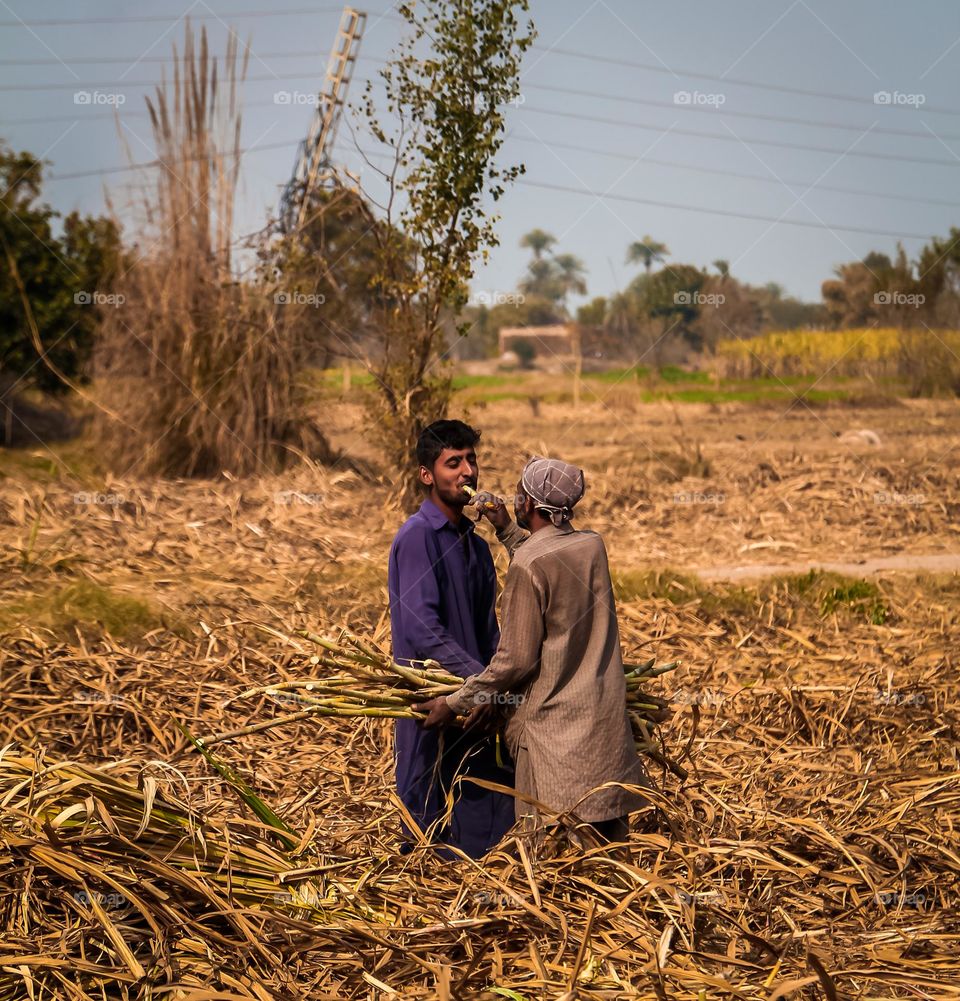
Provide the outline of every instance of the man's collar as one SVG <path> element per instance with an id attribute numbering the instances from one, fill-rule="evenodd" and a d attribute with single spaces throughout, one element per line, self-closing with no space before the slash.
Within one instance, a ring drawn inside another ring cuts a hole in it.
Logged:
<path id="1" fill-rule="evenodd" d="M 456 529 L 457 526 L 453 525 L 446 516 L 428 496 L 422 504 L 419 510 L 431 527 L 437 532 L 447 526 Z M 474 526 L 472 521 L 461 514 L 460 530 L 473 530 Z M 463 528 L 466 524 L 467 529 Z"/>

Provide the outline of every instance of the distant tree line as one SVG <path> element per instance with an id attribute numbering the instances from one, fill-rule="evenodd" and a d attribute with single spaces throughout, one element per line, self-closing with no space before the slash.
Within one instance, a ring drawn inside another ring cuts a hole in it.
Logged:
<path id="1" fill-rule="evenodd" d="M 647 356 L 655 364 L 669 345 L 691 353 L 710 353 L 718 341 L 731 336 L 752 337 L 772 329 L 823 325 L 828 315 L 822 303 L 806 303 L 789 296 L 775 283 L 755 287 L 732 276 L 727 260 L 717 259 L 710 268 L 668 260 L 669 247 L 647 235 L 627 247 L 626 262 L 643 268 L 623 289 L 608 297 L 596 296 L 571 313 L 569 296 L 587 294 L 586 270 L 582 261 L 571 253 L 556 253 L 556 237 L 538 228 L 524 235 L 520 242 L 532 255 L 526 271 L 519 280 L 516 294 L 486 295 L 467 310 L 476 331 L 470 354 L 478 357 L 494 352 L 500 327 L 509 326 L 535 326 L 574 321 L 605 335 L 604 340 L 620 358 Z"/>

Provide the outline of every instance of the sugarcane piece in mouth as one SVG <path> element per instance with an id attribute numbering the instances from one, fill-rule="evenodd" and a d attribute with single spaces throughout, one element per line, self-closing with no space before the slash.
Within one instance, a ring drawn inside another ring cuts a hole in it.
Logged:
<path id="1" fill-rule="evenodd" d="M 497 504 L 493 494 L 487 491 L 479 492 L 469 485 L 465 483 L 461 488 L 468 496 L 470 499 L 469 503 L 479 508 L 490 510 L 496 509 Z"/>

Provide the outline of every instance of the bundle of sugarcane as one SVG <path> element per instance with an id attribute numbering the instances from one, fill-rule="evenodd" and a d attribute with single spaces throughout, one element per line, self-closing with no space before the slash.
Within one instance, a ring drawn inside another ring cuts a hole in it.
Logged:
<path id="1" fill-rule="evenodd" d="M 205 748 L 226 740 L 279 727 L 313 717 L 423 718 L 423 713 L 414 709 L 413 705 L 455 692 L 464 683 L 462 679 L 448 672 L 435 660 L 414 661 L 409 665 L 400 665 L 379 648 L 344 630 L 337 639 L 329 639 L 308 631 L 297 633 L 315 644 L 321 651 L 305 659 L 310 667 L 328 669 L 331 673 L 248 689 L 229 701 L 268 697 L 282 705 L 293 707 L 292 711 L 232 730 L 197 739 L 198 745 Z M 680 775 L 683 770 L 663 756 L 654 744 L 652 733 L 657 724 L 669 716 L 668 701 L 642 691 L 641 684 L 674 669 L 679 661 L 658 665 L 652 659 L 640 664 L 624 664 L 627 705 L 638 749 Z"/>

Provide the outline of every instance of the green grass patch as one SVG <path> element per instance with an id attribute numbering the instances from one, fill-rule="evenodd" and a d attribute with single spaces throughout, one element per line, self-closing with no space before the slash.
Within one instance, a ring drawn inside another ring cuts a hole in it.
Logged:
<path id="1" fill-rule="evenodd" d="M 686 389 L 666 391 L 646 390 L 641 393 L 642 402 L 652 402 L 666 399 L 686 403 L 726 403 L 737 402 L 758 403 L 790 401 L 798 397 L 810 403 L 825 403 L 844 399 L 850 395 L 850 391 L 845 389 L 803 390 L 794 393 L 788 387 L 762 386 L 751 386 L 735 389 Z"/>
<path id="2" fill-rule="evenodd" d="M 478 394 L 471 395 L 470 402 L 476 402 L 483 401 L 489 403 L 504 401 L 528 401 L 533 394 L 512 390 Z"/>
<path id="3" fill-rule="evenodd" d="M 812 569 L 807 574 L 776 577 L 766 588 L 767 593 L 797 598 L 816 608 L 823 618 L 836 613 L 849 614 L 873 624 L 883 624 L 890 615 L 890 610 L 878 585 L 864 579 L 851 578 L 831 572 Z"/>
<path id="4" fill-rule="evenodd" d="M 89 442 L 80 438 L 69 441 L 52 443 L 45 447 L 25 448 L 0 448 L 0 480 L 11 480 L 23 482 L 33 482 L 45 485 L 71 481 L 87 484 L 95 484 L 100 481 L 103 471 L 99 463 L 97 451 Z"/>
<path id="5" fill-rule="evenodd" d="M 712 616 L 735 614 L 745 614 L 753 611 L 757 604 L 757 597 L 743 588 L 724 585 L 718 586 L 709 584 L 696 576 L 669 568 L 640 571 L 614 571 L 612 575 L 615 596 L 618 601 L 629 602 L 654 598 L 665 599 L 679 605 L 694 601 L 698 602 L 705 613 Z"/>
<path id="6" fill-rule="evenodd" d="M 842 403 L 879 405 L 896 392 L 893 384 L 879 392 L 873 387 L 871 397 L 860 399 L 865 389 L 862 381 L 846 375 L 831 376 L 828 384 L 820 387 L 811 375 L 764 376 L 752 379 L 723 379 L 718 382 L 711 371 L 688 371 L 672 364 L 656 371 L 644 366 L 617 367 L 604 371 L 583 373 L 583 400 L 604 399 L 608 390 L 635 389 L 637 402 L 649 403 L 666 401 L 706 404 L 742 403 L 762 405 L 791 403 L 797 397 L 812 406 Z M 568 403 L 572 401 L 572 373 L 548 374 L 535 369 L 530 371 L 506 371 L 487 374 L 455 374 L 452 386 L 462 403 L 526 402 L 535 396 L 543 403 Z M 304 385 L 321 399 L 338 397 L 343 391 L 343 369 L 309 369 L 302 374 Z M 358 391 L 358 398 L 374 389 L 374 379 L 366 372 L 358 369 L 352 372 L 351 387 Z"/>
<path id="7" fill-rule="evenodd" d="M 31 482 L 50 483 L 57 482 L 60 476 L 61 465 L 48 454 L 9 448 L 2 448 L 0 452 L 0 479 L 26 480 Z"/>
<path id="8" fill-rule="evenodd" d="M 632 366 L 625 368 L 617 368 L 604 371 L 583 373 L 583 378 L 603 383 L 619 383 L 630 378 L 641 379 L 649 377 L 650 371 L 647 366 Z"/>
<path id="9" fill-rule="evenodd" d="M 773 577 L 748 588 L 726 583 L 713 583 L 671 568 L 631 571 L 614 571 L 612 575 L 615 597 L 620 603 L 663 598 L 679 605 L 696 601 L 707 617 L 755 615 L 763 604 L 772 600 L 781 605 L 791 607 L 802 606 L 822 619 L 832 615 L 847 616 L 877 625 L 887 622 L 891 612 L 884 595 L 873 582 L 814 569 L 806 574 Z"/>
<path id="10" fill-rule="evenodd" d="M 309 393 L 315 393 L 325 397 L 342 393 L 344 388 L 344 372 L 342 367 L 328 369 L 312 368 L 302 369 L 297 378 L 299 384 Z M 363 369 L 352 366 L 350 377 L 351 388 L 368 388 L 375 385 L 373 375 Z"/>
<path id="11" fill-rule="evenodd" d="M 659 370 L 659 378 L 664 381 L 670 383 L 705 383 L 709 384 L 713 379 L 712 373 L 704 371 L 688 371 L 675 366 L 665 366 Z"/>
<path id="12" fill-rule="evenodd" d="M 737 403 L 772 404 L 789 403 L 798 397 L 811 406 L 854 400 L 858 391 L 856 385 L 847 379 L 846 384 L 814 388 L 816 384 L 809 376 L 790 376 L 780 379 L 764 377 L 752 380 L 723 380 L 716 386 L 712 373 L 704 371 L 689 372 L 669 365 L 652 376 L 648 368 L 621 368 L 583 374 L 583 400 L 604 399 L 609 391 L 635 390 L 637 402 L 648 403 L 666 401 L 708 404 Z M 526 401 L 534 395 L 543 403 L 563 403 L 572 401 L 572 374 L 552 375 L 536 372 L 454 377 L 454 387 L 466 402 Z"/>
<path id="13" fill-rule="evenodd" d="M 123 594 L 86 579 L 75 581 L 0 607 L 0 628 L 9 629 L 24 625 L 41 629 L 48 629 L 59 635 L 73 635 L 78 628 L 82 633 L 107 633 L 119 639 L 138 640 L 156 629 L 168 629 L 182 636 L 189 636 L 189 630 L 184 621 L 157 608 L 149 601 Z"/>
<path id="14" fill-rule="evenodd" d="M 584 378 L 604 383 L 618 383 L 631 378 L 639 380 L 650 378 L 672 384 L 710 384 L 713 380 L 712 373 L 705 371 L 689 371 L 676 366 L 666 366 L 652 373 L 650 368 L 646 366 L 631 366 L 624 368 L 616 368 L 605 371 L 584 373 Z"/>

